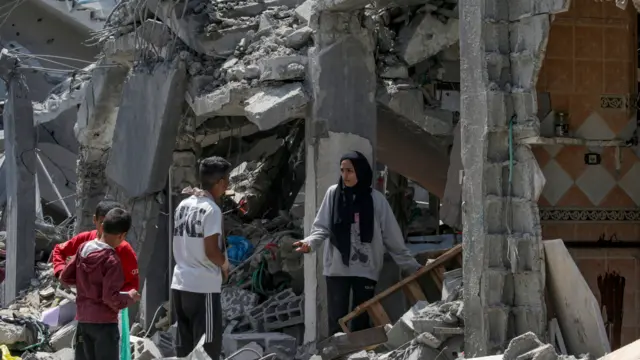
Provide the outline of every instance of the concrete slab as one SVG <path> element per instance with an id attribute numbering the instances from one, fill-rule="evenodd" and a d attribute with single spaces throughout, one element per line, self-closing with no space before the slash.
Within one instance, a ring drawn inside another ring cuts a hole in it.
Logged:
<path id="1" fill-rule="evenodd" d="M 5 135 L 5 158 L 4 163 L 5 169 L 7 203 L 4 216 L 6 220 L 6 277 L 4 283 L 4 296 L 3 300 L 5 304 L 12 302 L 21 290 L 28 288 L 34 275 L 35 254 L 36 186 L 35 174 L 37 166 L 36 156 L 34 150 L 36 146 L 36 132 L 33 121 L 33 109 L 26 83 L 18 76 L 11 76 L 5 79 L 8 83 L 8 96 L 4 108 L 3 118 Z M 3 53 L 3 57 L 8 56 Z"/>
<path id="2" fill-rule="evenodd" d="M 280 86 L 266 88 L 253 96 L 246 101 L 245 113 L 248 120 L 258 126 L 259 130 L 264 131 L 275 127 L 287 121 L 297 118 L 304 118 L 309 100 L 303 88 L 302 83 L 291 83 Z"/>
<path id="3" fill-rule="evenodd" d="M 547 282 L 549 289 L 549 297 L 553 304 L 556 311 L 557 317 L 569 354 L 581 355 L 579 354 L 589 353 L 593 356 L 600 357 L 612 351 L 608 340 L 598 302 L 584 279 L 562 240 L 558 239 L 543 241 L 544 246 L 548 278 Z"/>
<path id="4" fill-rule="evenodd" d="M 431 14 L 425 13 L 414 18 L 408 26 L 402 28 L 398 35 L 398 47 L 400 57 L 409 65 L 413 65 L 430 57 L 436 54 L 445 48 L 459 41 L 459 21 L 456 19 L 449 19 L 444 23 Z"/>
<path id="5" fill-rule="evenodd" d="M 217 116 L 244 116 L 244 102 L 260 90 L 239 82 L 231 82 L 217 89 L 210 93 L 201 94 L 195 93 L 195 88 L 185 93 L 185 98 L 198 118 L 205 118 Z"/>
<path id="6" fill-rule="evenodd" d="M 181 118 L 183 96 L 186 86 L 186 72 L 184 63 L 179 61 L 172 64 L 159 63 L 150 71 L 137 72 L 130 76 L 125 84 L 109 159 L 106 171 L 107 176 L 122 188 L 129 197 L 137 197 L 163 190 L 165 186 L 169 167 L 172 160 L 172 154 Z"/>
<path id="7" fill-rule="evenodd" d="M 205 19 L 201 16 L 190 14 L 183 17 L 183 7 L 185 4 L 176 5 L 169 1 L 153 0 L 147 1 L 147 9 L 157 15 L 166 24 L 190 47 L 197 52 L 209 55 L 230 55 L 238 44 L 249 30 L 257 30 L 257 25 L 240 26 L 216 31 L 208 35 L 203 32 L 202 28 L 205 24 Z"/>

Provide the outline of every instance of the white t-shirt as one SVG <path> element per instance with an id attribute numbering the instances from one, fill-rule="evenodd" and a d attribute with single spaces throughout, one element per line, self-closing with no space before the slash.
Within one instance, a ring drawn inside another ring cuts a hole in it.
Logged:
<path id="1" fill-rule="evenodd" d="M 222 232 L 222 223 L 223 219 L 221 210 L 213 200 L 207 197 L 190 196 L 179 204 L 175 211 L 174 218 L 173 252 L 176 265 L 174 269 L 171 288 L 179 290 L 197 293 L 220 293 L 222 281 L 221 269 L 207 258 L 205 251 L 204 238 L 220 233 L 218 246 L 223 250 L 222 243 L 223 239 Z"/>

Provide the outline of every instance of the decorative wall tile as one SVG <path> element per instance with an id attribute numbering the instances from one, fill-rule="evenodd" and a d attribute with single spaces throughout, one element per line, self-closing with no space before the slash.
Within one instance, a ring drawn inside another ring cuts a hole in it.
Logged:
<path id="1" fill-rule="evenodd" d="M 545 186 L 543 190 L 542 194 L 551 205 L 555 205 L 569 188 L 573 185 L 573 180 L 561 166 L 554 160 L 550 160 L 548 164 L 543 168 L 543 172 L 546 179 L 546 184 L 553 184 L 553 186 Z"/>
<path id="2" fill-rule="evenodd" d="M 640 163 L 636 162 L 626 174 L 622 178 L 619 182 L 620 187 L 633 199 L 635 203 L 640 205 Z"/>
<path id="3" fill-rule="evenodd" d="M 591 139 L 608 140 L 616 138 L 616 134 L 612 132 L 607 124 L 606 120 L 601 117 L 597 112 L 593 112 L 575 132 L 574 137 L 586 139 Z"/>
<path id="4" fill-rule="evenodd" d="M 595 206 L 599 205 L 602 200 L 612 189 L 616 185 L 616 181 L 608 171 L 601 166 L 588 166 L 581 176 L 576 180 L 576 184 Z"/>

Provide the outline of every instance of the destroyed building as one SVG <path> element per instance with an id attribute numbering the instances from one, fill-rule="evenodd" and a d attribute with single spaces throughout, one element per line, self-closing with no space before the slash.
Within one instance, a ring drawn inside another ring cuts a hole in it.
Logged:
<path id="1" fill-rule="evenodd" d="M 430 192 L 431 214 L 463 234 L 463 296 L 454 300 L 465 312 L 452 311 L 451 302 L 438 303 L 438 313 L 456 323 L 449 327 L 464 332 L 464 352 L 467 357 L 504 353 L 513 338 L 530 331 L 542 341 L 519 355 L 555 341 L 552 333 L 561 330 L 570 352 L 583 351 L 598 357 L 640 339 L 637 279 L 640 209 L 640 163 L 637 150 L 637 1 L 555 0 L 480 1 L 450 0 L 335 0 L 189 1 L 131 0 L 108 6 L 99 2 L 72 6 L 53 0 L 33 0 L 34 15 L 20 5 L 15 12 L 22 18 L 2 33 L 8 95 L 4 112 L 6 197 L 7 279 L 3 292 L 8 303 L 37 278 L 48 279 L 44 265 L 34 268 L 31 261 L 39 245 L 17 240 L 34 237 L 39 223 L 35 217 L 36 181 L 47 213 L 65 219 L 67 210 L 75 215 L 74 231 L 89 230 L 95 204 L 106 196 L 121 201 L 133 211 L 135 224 L 129 239 L 138 254 L 145 295 L 135 318 L 145 330 L 155 325 L 157 312 L 167 300 L 170 269 L 170 214 L 185 187 L 196 185 L 197 160 L 219 154 L 234 162 L 228 234 L 249 239 L 258 254 L 270 243 L 280 244 L 270 271 L 295 274 L 286 279 L 294 293 L 260 295 L 273 301 L 243 295 L 259 318 L 278 301 L 293 304 L 282 312 L 305 332 L 285 334 L 306 345 L 327 337 L 323 282 L 317 256 L 295 257 L 289 245 L 307 232 L 325 191 L 338 177 L 337 159 L 343 152 L 355 149 Z M 408 296 L 401 291 L 382 301 L 390 322 L 401 328 L 414 320 L 406 316 Z M 462 339 L 447 332 L 446 339 L 421 336 L 387 350 L 405 354 L 426 346 L 442 351 L 442 342 Z M 227 319 L 237 331 L 282 331 L 230 313 Z M 570 316 L 590 319 L 588 337 L 580 340 L 564 325 Z M 580 291 L 568 292 L 550 269 L 580 278 Z M 553 296 L 587 304 L 573 314 L 551 305 Z M 378 287 L 383 291 L 402 279 L 391 262 Z M 32 112 L 35 128 L 11 120 Z M 584 313 L 589 305 L 603 314 L 595 320 Z M 28 86 L 28 99 L 23 88 L 15 74 L 23 75 Z M 454 247 L 461 237 L 451 236 L 452 241 L 436 251 Z M 424 290 L 429 302 L 434 302 L 432 284 Z M 48 307 L 52 295 L 35 292 Z M 48 171 L 32 172 L 44 158 Z M 47 35 L 61 32 L 73 37 L 64 39 Z M 412 329 L 410 335 L 438 332 Z M 75 200 L 55 201 L 75 192 Z M 563 239 L 563 246 L 542 240 Z M 43 181 L 43 172 L 53 176 L 51 181 Z M 57 239 L 67 233 L 56 227 Z"/>

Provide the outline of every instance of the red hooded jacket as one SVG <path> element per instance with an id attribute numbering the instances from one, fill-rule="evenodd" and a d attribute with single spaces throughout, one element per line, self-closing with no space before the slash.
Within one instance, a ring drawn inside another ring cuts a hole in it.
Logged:
<path id="1" fill-rule="evenodd" d="M 97 230 L 87 232 L 83 232 L 77 235 L 68 241 L 57 245 L 53 249 L 51 257 L 54 269 L 55 276 L 59 277 L 69 259 L 76 254 L 81 245 L 97 238 Z M 139 291 L 139 279 L 137 257 L 134 250 L 128 242 L 123 241 L 115 250 L 122 264 L 122 268 L 125 278 L 124 285 L 121 291 L 128 291 L 134 289 Z"/>
<path id="2" fill-rule="evenodd" d="M 118 311 L 134 303 L 133 299 L 127 294 L 122 294 L 121 290 L 124 285 L 124 276 L 119 258 L 114 249 L 104 242 L 97 240 L 93 240 L 84 244 L 79 248 L 77 253 L 67 265 L 60 275 L 60 281 L 68 285 L 75 285 L 77 290 L 76 301 L 76 319 L 82 323 L 118 323 Z"/>

